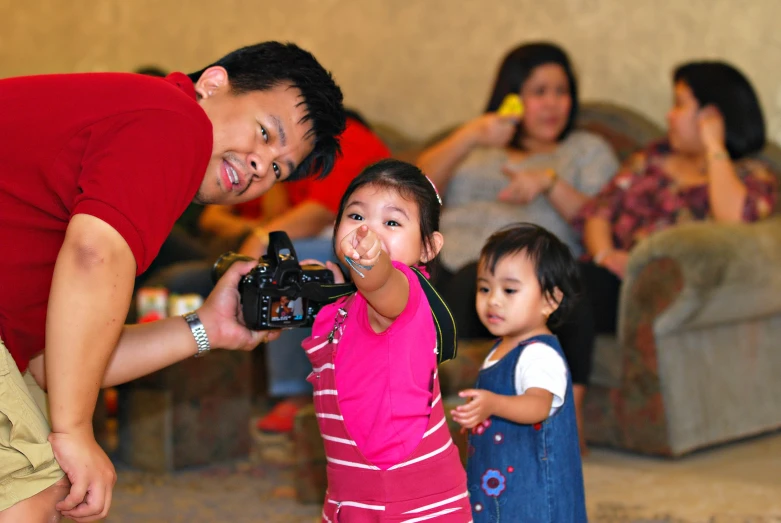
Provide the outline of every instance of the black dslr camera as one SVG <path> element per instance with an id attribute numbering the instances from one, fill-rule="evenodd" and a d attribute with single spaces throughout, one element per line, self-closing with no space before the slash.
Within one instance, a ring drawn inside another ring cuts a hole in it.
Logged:
<path id="1" fill-rule="evenodd" d="M 342 284 L 335 284 L 333 274 L 329 269 L 319 265 L 300 265 L 294 248 L 287 234 L 282 231 L 270 232 L 268 254 L 262 257 L 256 266 L 240 280 L 238 288 L 240 295 L 244 320 L 247 327 L 253 330 L 264 330 L 311 326 L 317 313 L 323 305 L 334 301 L 339 297 L 354 291 L 354 287 Z M 253 258 L 230 252 L 221 255 L 212 268 L 212 278 L 215 283 L 236 260 L 253 260 Z"/>

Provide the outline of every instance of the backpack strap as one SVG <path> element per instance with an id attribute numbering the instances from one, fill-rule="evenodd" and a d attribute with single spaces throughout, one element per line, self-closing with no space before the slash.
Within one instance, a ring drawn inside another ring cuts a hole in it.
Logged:
<path id="1" fill-rule="evenodd" d="M 437 363 L 441 364 L 456 357 L 457 353 L 457 333 L 455 321 L 446 303 L 427 278 L 416 267 L 409 267 L 414 271 L 418 278 L 422 288 L 427 297 L 433 316 L 435 326 L 437 333 Z"/>

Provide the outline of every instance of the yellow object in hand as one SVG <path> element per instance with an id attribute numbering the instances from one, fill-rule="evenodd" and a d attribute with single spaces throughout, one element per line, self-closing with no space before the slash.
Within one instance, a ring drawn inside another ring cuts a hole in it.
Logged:
<path id="1" fill-rule="evenodd" d="M 501 116 L 513 116 L 522 117 L 524 112 L 524 105 L 519 95 L 510 93 L 504 98 L 497 112 Z"/>

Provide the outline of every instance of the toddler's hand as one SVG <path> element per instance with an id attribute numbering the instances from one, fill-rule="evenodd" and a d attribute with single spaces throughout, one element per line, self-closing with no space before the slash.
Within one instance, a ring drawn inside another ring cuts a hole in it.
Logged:
<path id="1" fill-rule="evenodd" d="M 365 225 L 361 226 L 347 234 L 340 242 L 340 245 L 343 255 L 352 259 L 362 265 L 369 266 L 373 266 L 378 260 L 381 253 L 381 243 L 379 237 Z"/>
<path id="2" fill-rule="evenodd" d="M 464 429 L 470 429 L 478 425 L 492 415 L 493 409 L 493 403 L 496 396 L 492 392 L 480 389 L 470 389 L 459 392 L 459 396 L 463 398 L 469 398 L 468 402 L 451 411 L 451 415 L 455 422 L 459 423 Z"/>

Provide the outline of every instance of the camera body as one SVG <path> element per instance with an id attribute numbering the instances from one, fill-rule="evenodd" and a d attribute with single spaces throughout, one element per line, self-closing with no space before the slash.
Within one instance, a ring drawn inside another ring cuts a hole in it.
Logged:
<path id="1" fill-rule="evenodd" d="M 270 232 L 268 254 L 263 256 L 255 267 L 240 280 L 238 287 L 240 295 L 244 321 L 248 328 L 254 330 L 269 330 L 296 327 L 308 327 L 312 325 L 316 315 L 322 306 L 335 300 L 339 295 L 346 294 L 338 291 L 344 285 L 335 285 L 333 274 L 329 269 L 319 265 L 300 265 L 291 241 L 285 232 L 281 231 Z M 233 253 L 226 253 L 219 258 L 213 267 L 212 276 L 215 283 L 232 263 L 238 260 L 253 260 L 251 258 Z"/>

